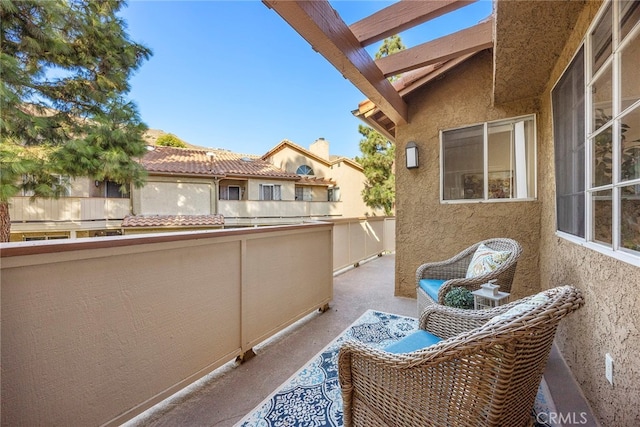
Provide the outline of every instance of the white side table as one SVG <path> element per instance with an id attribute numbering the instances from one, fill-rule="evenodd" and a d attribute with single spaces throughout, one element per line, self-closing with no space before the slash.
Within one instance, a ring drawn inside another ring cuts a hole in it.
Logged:
<path id="1" fill-rule="evenodd" d="M 490 290 L 480 287 L 482 288 L 472 292 L 474 299 L 474 309 L 477 310 L 482 309 L 486 309 L 496 307 L 508 302 L 509 297 L 511 293 Z"/>

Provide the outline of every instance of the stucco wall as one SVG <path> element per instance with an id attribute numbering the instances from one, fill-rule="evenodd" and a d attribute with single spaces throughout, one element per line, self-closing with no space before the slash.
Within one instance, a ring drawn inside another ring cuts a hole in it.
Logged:
<path id="1" fill-rule="evenodd" d="M 493 237 L 508 237 L 519 241 L 523 248 L 523 254 L 518 264 L 512 292 L 514 298 L 539 291 L 539 254 L 540 206 L 538 201 L 440 204 L 440 153 L 439 130 L 535 113 L 538 105 L 531 101 L 517 103 L 505 108 L 495 108 L 491 106 L 492 70 L 492 54 L 484 51 L 454 69 L 443 79 L 430 84 L 418 91 L 408 100 L 410 124 L 398 128 L 396 143 L 396 188 L 397 242 L 403 242 L 396 247 L 396 295 L 415 296 L 415 270 L 423 262 L 445 260 L 478 241 Z M 411 170 L 405 169 L 404 149 L 407 141 L 415 141 L 419 148 L 420 168 Z"/>
<path id="2" fill-rule="evenodd" d="M 588 3 L 553 71 L 546 90 L 541 98 L 540 131 L 538 135 L 540 160 L 539 164 L 541 213 L 541 282 L 544 288 L 556 283 L 568 283 L 579 287 L 584 294 L 586 303 L 583 308 L 562 322 L 558 331 L 556 341 L 591 406 L 604 426 L 637 426 L 640 421 L 640 318 L 640 268 L 631 265 L 558 237 L 555 233 L 555 180 L 551 101 L 551 88 L 557 81 L 577 50 L 598 8 L 600 3 Z M 614 360 L 614 387 L 605 380 L 605 353 L 611 354 Z"/>

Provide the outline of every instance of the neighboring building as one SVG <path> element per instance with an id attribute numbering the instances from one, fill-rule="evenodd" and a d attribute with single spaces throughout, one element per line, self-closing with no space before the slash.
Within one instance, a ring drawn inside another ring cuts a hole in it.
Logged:
<path id="1" fill-rule="evenodd" d="M 279 168 L 302 176 L 301 180 L 296 183 L 296 200 L 323 201 L 341 202 L 341 217 L 357 217 L 375 215 L 384 215 L 383 210 L 373 210 L 364 203 L 362 195 L 366 180 L 362 166 L 353 160 L 339 156 L 330 156 L 329 151 L 330 143 L 322 137 L 312 143 L 309 150 L 285 139 L 261 157 Z"/>
<path id="2" fill-rule="evenodd" d="M 396 295 L 416 296 L 415 270 L 421 263 L 446 259 L 475 242 L 492 237 L 512 237 L 521 243 L 524 251 L 516 272 L 512 297 L 518 297 L 563 284 L 573 284 L 582 290 L 586 305 L 561 323 L 555 341 L 602 425 L 632 426 L 639 423 L 640 309 L 638 290 L 640 279 L 640 71 L 640 1 L 494 1 L 494 18 L 464 32 L 375 61 L 362 60 L 364 48 L 358 41 L 384 34 L 395 34 L 390 26 L 426 21 L 419 6 L 404 6 L 402 18 L 383 20 L 384 11 L 349 27 L 327 6 L 325 13 L 308 16 L 303 8 L 266 1 L 374 102 L 363 102 L 356 114 L 396 142 Z M 419 167 L 404 168 L 410 141 L 418 145 Z M 610 354 L 615 362 L 613 385 L 605 377 L 605 354 Z M 354 30 L 353 38 L 323 32 L 322 28 Z M 384 80 L 397 69 L 406 74 L 391 87 Z M 391 15 L 396 3 L 387 9 Z"/>
<path id="3" fill-rule="evenodd" d="M 120 235 L 122 219 L 130 213 L 130 200 L 128 194 L 122 193 L 118 184 L 110 181 L 97 181 L 86 178 L 79 178 L 72 181 L 67 196 L 56 199 L 31 198 L 29 194 L 13 197 L 10 202 L 9 207 L 11 222 L 11 241 L 43 240 Z"/>
<path id="4" fill-rule="evenodd" d="M 288 141 L 283 141 L 263 157 L 235 153 L 225 150 L 192 147 L 178 148 L 151 145 L 141 162 L 149 174 L 144 187 L 131 189 L 130 193 L 121 193 L 119 185 L 112 182 L 98 182 L 86 178 L 74 180 L 67 196 L 56 199 L 32 199 L 27 195 L 13 198 L 9 206 L 12 223 L 11 241 L 90 237 L 137 233 L 299 223 L 303 221 L 358 216 L 370 214 L 362 200 L 361 191 L 364 184 L 362 169 L 356 162 L 345 158 L 328 159 L 328 142 L 320 140 L 313 147 L 322 147 L 325 151 L 314 154 Z"/>

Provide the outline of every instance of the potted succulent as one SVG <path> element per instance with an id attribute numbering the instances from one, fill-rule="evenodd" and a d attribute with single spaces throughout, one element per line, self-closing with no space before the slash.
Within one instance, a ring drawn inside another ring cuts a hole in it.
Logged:
<path id="1" fill-rule="evenodd" d="M 474 307 L 474 299 L 472 293 L 467 288 L 461 287 L 453 287 L 445 296 L 445 304 L 452 307 L 466 309 L 470 309 Z"/>

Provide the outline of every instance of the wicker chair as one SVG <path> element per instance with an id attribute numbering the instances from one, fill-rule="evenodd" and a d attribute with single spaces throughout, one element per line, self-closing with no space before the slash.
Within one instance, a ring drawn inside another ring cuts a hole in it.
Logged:
<path id="1" fill-rule="evenodd" d="M 464 310 L 438 305 L 429 306 L 420 318 L 420 328 L 443 339 L 439 343 L 410 353 L 395 354 L 369 347 L 362 343 L 348 342 L 341 347 L 339 354 L 339 379 L 342 390 L 345 426 L 469 426 L 531 426 L 533 406 L 558 324 L 562 318 L 583 305 L 583 299 L 579 290 L 570 286 L 562 286 L 543 292 L 549 297 L 548 301 L 526 312 L 488 324 L 489 319 L 532 297 L 487 310 Z"/>
<path id="2" fill-rule="evenodd" d="M 435 303 L 444 304 L 444 298 L 452 287 L 464 287 L 472 291 L 479 289 L 481 285 L 495 279 L 501 291 L 510 293 L 518 259 L 523 251 L 520 245 L 516 240 L 505 238 L 493 238 L 476 243 L 448 260 L 422 264 L 416 271 L 417 302 L 418 316 L 428 306 Z M 511 255 L 494 271 L 471 278 L 466 277 L 467 270 L 475 252 L 481 244 L 498 251 L 510 251 Z M 423 279 L 429 279 L 446 280 L 439 288 L 437 302 L 421 288 L 420 281 Z"/>

